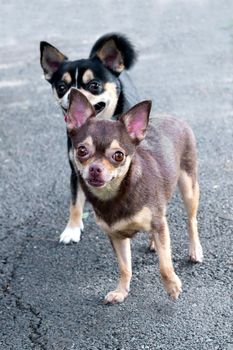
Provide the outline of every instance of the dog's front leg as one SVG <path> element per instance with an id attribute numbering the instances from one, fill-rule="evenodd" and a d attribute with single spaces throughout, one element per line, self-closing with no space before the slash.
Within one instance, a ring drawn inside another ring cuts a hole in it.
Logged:
<path id="1" fill-rule="evenodd" d="M 116 290 L 109 292 L 106 296 L 104 300 L 104 304 L 113 303 L 118 303 L 123 302 L 128 295 L 130 287 L 130 283 L 132 274 L 131 260 L 131 256 L 130 239 L 128 238 L 121 239 L 112 237 L 110 239 L 118 260 L 120 276 Z"/>
<path id="2" fill-rule="evenodd" d="M 176 274 L 173 267 L 171 254 L 170 241 L 170 236 L 168 227 L 166 217 L 162 217 L 155 225 L 155 229 L 152 233 L 155 240 L 155 244 L 159 259 L 161 277 L 164 285 L 167 292 L 173 299 L 177 299 L 182 290 L 182 284 L 179 278 Z"/>
<path id="3" fill-rule="evenodd" d="M 85 196 L 82 190 L 78 180 L 78 176 L 76 173 L 74 165 L 74 157 L 72 143 L 70 138 L 67 134 L 67 146 L 70 166 L 71 170 L 70 183 L 71 196 L 70 211 L 69 220 L 65 229 L 60 236 L 60 243 L 68 244 L 72 242 L 76 242 L 76 243 L 80 241 L 81 233 L 84 227 L 83 226 L 82 218 L 85 201 Z"/>
<path id="4" fill-rule="evenodd" d="M 67 244 L 72 242 L 76 242 L 76 243 L 80 241 L 81 231 L 82 229 L 83 231 L 83 224 L 82 219 L 83 211 L 85 200 L 85 196 L 78 181 L 78 178 L 76 174 L 72 171 L 71 176 L 71 195 L 72 195 L 70 207 L 70 214 L 68 223 L 65 229 L 61 235 L 60 236 L 60 242 L 63 243 Z"/>

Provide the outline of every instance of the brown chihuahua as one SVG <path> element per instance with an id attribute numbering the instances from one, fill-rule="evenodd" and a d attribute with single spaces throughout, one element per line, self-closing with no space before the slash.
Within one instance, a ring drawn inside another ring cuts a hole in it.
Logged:
<path id="1" fill-rule="evenodd" d="M 195 139 L 193 133 L 186 123 L 172 117 L 155 117 L 154 127 L 148 128 L 148 137 L 144 140 L 148 124 L 151 105 L 151 101 L 144 101 L 136 105 L 120 117 L 118 121 L 106 120 L 98 120 L 95 116 L 95 110 L 85 96 L 77 90 L 71 89 L 70 104 L 67 119 L 67 126 L 73 147 L 73 158 L 77 173 L 80 179 L 81 186 L 87 198 L 92 205 L 96 216 L 96 221 L 109 237 L 116 254 L 119 263 L 120 277 L 116 290 L 109 292 L 106 296 L 104 302 L 109 303 L 123 302 L 129 292 L 131 276 L 132 277 L 130 240 L 137 231 L 148 231 L 152 240 L 151 245 L 158 253 L 161 277 L 166 290 L 172 298 L 177 299 L 182 290 L 182 284 L 175 272 L 172 263 L 169 231 L 166 216 L 166 206 L 178 183 L 188 214 L 189 243 L 189 255 L 192 262 L 201 262 L 203 257 L 197 229 L 197 221 L 196 217 L 199 199 L 199 188 L 197 180 L 197 156 Z"/>

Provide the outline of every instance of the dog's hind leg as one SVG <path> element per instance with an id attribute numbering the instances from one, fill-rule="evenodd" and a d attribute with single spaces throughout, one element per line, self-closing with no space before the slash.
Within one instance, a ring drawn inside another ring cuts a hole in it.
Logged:
<path id="1" fill-rule="evenodd" d="M 203 253 L 202 248 L 199 237 L 197 226 L 197 213 L 199 202 L 199 185 L 197 180 L 196 175 L 190 176 L 185 170 L 181 170 L 180 176 L 178 181 L 178 185 L 185 205 L 187 211 L 188 219 L 189 244 L 189 256 L 191 261 L 196 262 L 202 262 L 203 258 Z"/>
<path id="2" fill-rule="evenodd" d="M 83 224 L 82 220 L 83 210 L 85 202 L 85 196 L 78 181 L 78 177 L 75 171 L 72 161 L 72 148 L 70 140 L 68 136 L 68 147 L 69 161 L 71 169 L 70 186 L 71 191 L 71 195 L 70 214 L 68 223 L 65 229 L 60 236 L 60 242 L 67 244 L 72 242 L 76 242 L 76 243 L 80 241 L 81 232 L 83 229 Z"/>

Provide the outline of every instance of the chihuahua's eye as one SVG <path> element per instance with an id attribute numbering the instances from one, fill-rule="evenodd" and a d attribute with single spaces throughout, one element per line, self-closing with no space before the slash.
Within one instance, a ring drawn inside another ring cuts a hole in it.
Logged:
<path id="1" fill-rule="evenodd" d="M 124 153 L 120 151 L 118 151 L 114 153 L 112 157 L 113 157 L 113 159 L 117 162 L 122 162 L 124 159 Z"/>
<path id="2" fill-rule="evenodd" d="M 66 83 L 62 81 L 63 82 L 59 82 L 56 88 L 59 96 L 63 96 L 66 92 L 68 89 L 68 87 Z"/>
<path id="3" fill-rule="evenodd" d="M 79 157 L 86 157 L 84 156 L 88 155 L 88 151 L 86 147 L 84 146 L 79 146 L 78 148 L 78 152 L 77 153 Z"/>
<path id="4" fill-rule="evenodd" d="M 100 94 L 102 91 L 102 85 L 99 81 L 95 80 L 91 80 L 87 85 L 87 88 L 91 93 L 96 94 Z"/>

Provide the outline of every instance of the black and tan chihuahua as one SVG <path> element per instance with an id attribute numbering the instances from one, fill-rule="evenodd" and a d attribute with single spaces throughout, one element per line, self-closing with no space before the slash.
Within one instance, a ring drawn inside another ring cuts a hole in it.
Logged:
<path id="1" fill-rule="evenodd" d="M 130 41 L 123 35 L 118 33 L 109 33 L 99 38 L 92 47 L 89 57 L 76 60 L 70 60 L 60 51 L 52 45 L 43 41 L 40 45 L 40 60 L 42 68 L 44 72 L 45 79 L 51 84 L 54 95 L 63 112 L 65 119 L 69 101 L 70 91 L 72 87 L 79 89 L 87 98 L 95 110 L 97 117 L 102 119 L 111 118 L 117 119 L 118 116 L 139 101 L 136 90 L 129 76 L 126 71 L 131 68 L 136 60 L 136 53 L 134 48 Z M 71 177 L 70 181 L 71 189 L 71 195 L 70 216 L 68 224 L 60 237 L 60 242 L 67 243 L 80 241 L 80 234 L 83 227 L 82 217 L 77 216 L 76 213 L 84 206 L 85 198 L 80 188 L 71 155 L 72 153 L 72 145 L 68 134 L 68 152 L 71 169 Z"/>
<path id="2" fill-rule="evenodd" d="M 197 156 L 195 139 L 192 131 L 186 123 L 173 117 L 156 117 L 153 126 L 148 127 L 149 115 L 151 107 L 151 101 L 144 101 L 137 104 L 121 116 L 118 121 L 97 119 L 95 110 L 85 96 L 76 89 L 71 89 L 70 104 L 67 116 L 67 129 L 72 143 L 73 161 L 84 194 L 93 207 L 97 222 L 107 234 L 116 253 L 119 265 L 120 275 L 119 281 L 115 290 L 108 293 L 105 298 L 105 303 L 112 303 L 123 302 L 129 292 L 131 276 L 131 257 L 130 240 L 137 231 L 147 231 L 150 235 L 154 246 L 159 258 L 161 276 L 165 289 L 172 298 L 177 299 L 181 291 L 181 282 L 174 270 L 172 262 L 169 231 L 166 216 L 166 206 L 178 183 L 188 214 L 189 244 L 189 256 L 192 262 L 201 262 L 203 257 L 202 250 L 198 234 L 196 217 L 199 199 L 199 188 L 197 178 Z M 147 128 L 148 134 L 145 140 Z M 76 214 L 81 215 L 81 211 Z"/>

